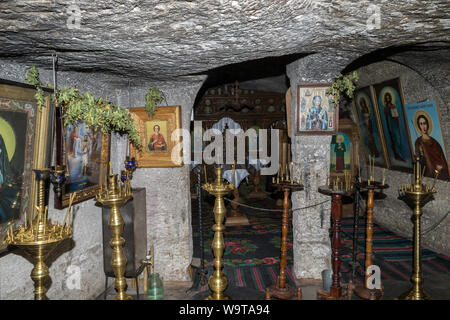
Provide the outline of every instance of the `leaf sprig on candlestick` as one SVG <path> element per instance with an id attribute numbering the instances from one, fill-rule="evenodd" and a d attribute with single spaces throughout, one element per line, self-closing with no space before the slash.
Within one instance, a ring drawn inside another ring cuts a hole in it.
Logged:
<path id="1" fill-rule="evenodd" d="M 81 94 L 77 88 L 65 88 L 56 90 L 56 94 L 51 95 L 57 106 L 64 106 L 64 111 L 62 116 L 65 126 L 82 121 L 88 126 L 99 129 L 104 133 L 108 133 L 112 131 L 122 134 L 127 134 L 132 143 L 136 146 L 137 149 L 141 149 L 142 145 L 138 130 L 129 110 L 113 104 L 100 97 L 96 97 L 90 92 Z M 39 78 L 39 72 L 34 65 L 29 71 L 26 78 L 27 83 L 36 86 L 36 98 L 39 108 L 45 106 L 44 101 L 44 96 L 43 85 Z"/>

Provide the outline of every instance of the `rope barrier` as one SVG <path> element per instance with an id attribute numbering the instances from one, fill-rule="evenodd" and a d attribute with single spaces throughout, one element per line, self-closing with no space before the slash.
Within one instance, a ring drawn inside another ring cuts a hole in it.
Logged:
<path id="1" fill-rule="evenodd" d="M 246 205 L 224 197 L 224 201 L 225 200 L 231 203 L 234 203 L 240 206 L 256 210 L 260 211 L 273 212 L 282 212 L 285 210 L 277 209 L 268 209 L 262 208 Z M 313 207 L 318 206 L 325 203 L 330 201 L 331 200 L 328 200 L 318 203 L 309 206 L 292 209 L 289 209 L 289 212 L 292 212 L 300 210 L 307 209 Z"/>
<path id="2" fill-rule="evenodd" d="M 432 231 L 438 227 L 450 214 L 450 211 L 448 211 L 443 217 L 438 220 L 435 224 L 428 228 L 424 230 L 419 234 L 422 236 L 423 236 L 428 233 Z M 364 207 L 360 209 L 362 210 L 360 211 L 365 212 L 367 208 L 362 206 L 362 201 L 360 201 L 360 207 L 362 207 Z"/>

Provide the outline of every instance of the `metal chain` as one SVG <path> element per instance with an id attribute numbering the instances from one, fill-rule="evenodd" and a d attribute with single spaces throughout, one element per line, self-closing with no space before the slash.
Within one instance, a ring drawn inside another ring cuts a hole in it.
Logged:
<path id="1" fill-rule="evenodd" d="M 424 235 L 428 233 L 433 230 L 443 222 L 441 221 L 444 221 L 450 213 L 450 211 L 448 211 L 438 222 L 431 227 L 422 232 L 421 235 Z"/>
<path id="2" fill-rule="evenodd" d="M 277 209 L 268 209 L 260 208 L 243 204 L 227 198 L 225 196 L 224 199 L 225 200 L 232 203 L 236 203 L 237 205 L 245 207 L 256 210 L 270 212 L 282 212 L 285 210 Z M 330 201 L 331 200 L 325 200 L 325 201 L 312 205 L 309 206 L 292 209 L 289 210 L 289 212 L 291 212 L 306 209 L 320 205 Z"/>
<path id="3" fill-rule="evenodd" d="M 450 211 L 448 211 L 439 221 L 432 226 L 428 228 L 420 233 L 421 235 L 422 236 L 430 232 L 438 227 L 442 222 L 443 221 L 450 215 Z M 361 207 L 363 207 L 362 210 L 362 212 L 365 212 L 366 208 L 364 205 L 364 207 L 360 204 Z"/>

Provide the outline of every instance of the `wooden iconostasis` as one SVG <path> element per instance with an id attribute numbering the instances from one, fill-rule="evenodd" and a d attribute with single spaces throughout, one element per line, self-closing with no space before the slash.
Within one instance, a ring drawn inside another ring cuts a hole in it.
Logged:
<path id="1" fill-rule="evenodd" d="M 194 121 L 202 121 L 203 130 L 211 129 L 215 123 L 224 118 L 230 118 L 241 126 L 244 131 L 250 128 L 254 128 L 258 132 L 259 129 L 280 129 L 286 131 L 286 102 L 284 93 L 258 91 L 243 89 L 238 89 L 234 86 L 226 86 L 226 85 L 208 89 L 194 108 Z M 268 133 L 268 150 L 270 150 L 270 130 Z"/>
<path id="2" fill-rule="evenodd" d="M 229 118 L 239 124 L 241 128 L 245 131 L 251 128 L 255 129 L 258 134 L 258 129 L 280 129 L 280 145 L 281 147 L 283 140 L 287 140 L 286 133 L 286 102 L 284 93 L 260 91 L 236 88 L 236 85 L 224 85 L 207 89 L 205 93 L 194 107 L 194 121 L 202 121 L 202 129 L 205 131 L 212 128 L 220 119 Z M 267 131 L 267 137 L 268 143 L 267 147 L 270 155 L 271 146 L 270 131 Z M 248 140 L 246 143 L 246 158 L 248 155 Z M 207 176 L 210 180 L 214 175 L 213 172 Z M 248 168 L 252 175 L 253 169 Z M 209 142 L 203 142 L 203 147 Z M 280 158 L 282 155 L 282 151 L 280 147 Z M 193 135 L 193 127 L 191 132 Z M 194 153 L 192 157 L 194 160 Z"/>
<path id="3" fill-rule="evenodd" d="M 243 130 L 253 127 L 257 127 L 263 129 L 268 129 L 277 121 L 286 121 L 286 109 L 285 96 L 283 93 L 259 91 L 236 88 L 232 86 L 220 86 L 208 89 L 195 107 L 194 116 L 194 120 L 201 120 L 203 123 L 203 129 L 210 129 L 212 125 L 224 117 L 228 117 L 240 124 Z"/>

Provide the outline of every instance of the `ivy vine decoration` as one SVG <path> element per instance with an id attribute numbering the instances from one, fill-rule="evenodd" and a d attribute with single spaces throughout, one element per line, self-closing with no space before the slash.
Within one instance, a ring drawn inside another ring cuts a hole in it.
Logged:
<path id="1" fill-rule="evenodd" d="M 104 133 L 108 133 L 112 131 L 120 133 L 126 133 L 131 141 L 137 149 L 141 149 L 142 145 L 138 130 L 129 110 L 113 104 L 102 98 L 97 98 L 90 92 L 81 94 L 77 88 L 65 88 L 57 90 L 56 94 L 51 94 L 56 106 L 64 106 L 64 112 L 62 116 L 63 121 L 66 126 L 82 121 L 88 126 L 93 127 L 94 130 L 100 129 Z M 36 98 L 39 109 L 44 105 L 44 98 L 43 85 L 39 78 L 39 72 L 34 65 L 27 74 L 26 82 L 36 87 Z"/>
<path id="2" fill-rule="evenodd" d="M 45 107 L 44 94 L 43 88 L 44 86 L 40 80 L 39 73 L 39 72 L 36 66 L 32 66 L 26 76 L 26 82 L 31 85 L 35 86 L 36 90 L 35 96 L 39 110 L 41 110 L 44 105 Z"/>
<path id="3" fill-rule="evenodd" d="M 67 88 L 69 89 L 58 90 L 57 103 L 64 106 L 63 122 L 65 126 L 82 121 L 88 126 L 94 128 L 94 130 L 100 129 L 104 133 L 108 133 L 111 131 L 128 134 L 128 137 L 139 150 L 142 147 L 141 140 L 134 121 L 128 109 L 125 109 L 110 103 L 102 98 L 96 98 L 90 91 L 84 94 L 80 94 L 77 88 Z"/>
<path id="4" fill-rule="evenodd" d="M 352 72 L 354 73 L 343 75 L 340 73 L 338 74 L 331 84 L 331 85 L 326 91 L 326 93 L 333 96 L 333 102 L 336 107 L 339 103 L 341 94 L 345 94 L 347 97 L 351 98 L 356 87 L 356 83 L 359 79 L 358 75 L 356 71 Z"/>
<path id="5" fill-rule="evenodd" d="M 149 116 L 153 116 L 156 108 L 158 104 L 162 102 L 165 97 L 162 91 L 158 88 L 154 87 L 150 87 L 147 92 L 145 96 L 145 109 L 147 113 Z"/>

